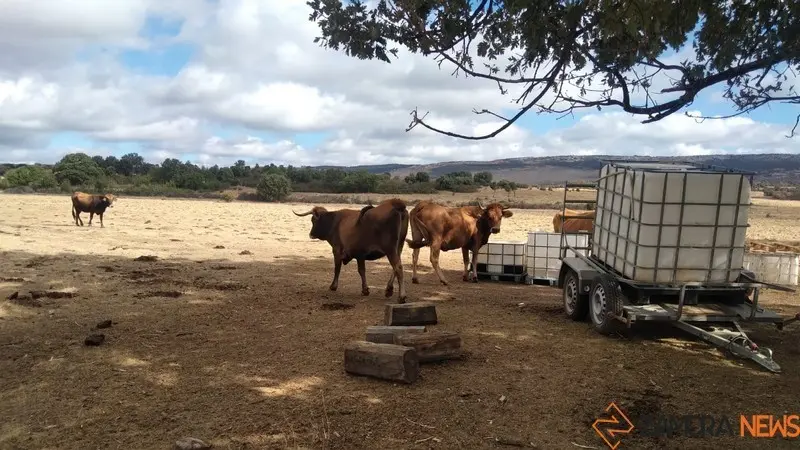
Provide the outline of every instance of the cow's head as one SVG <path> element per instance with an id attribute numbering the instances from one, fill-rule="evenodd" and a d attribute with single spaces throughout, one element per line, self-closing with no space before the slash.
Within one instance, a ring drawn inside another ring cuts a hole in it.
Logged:
<path id="1" fill-rule="evenodd" d="M 332 230 L 333 218 L 333 213 L 328 211 L 324 207 L 318 206 L 312 207 L 312 209 L 305 213 L 298 213 L 291 211 L 296 215 L 302 217 L 302 216 L 311 215 L 312 224 L 312 228 L 309 234 L 310 239 L 326 240 L 329 236 Z"/>
<path id="2" fill-rule="evenodd" d="M 490 234 L 495 234 L 500 232 L 501 223 L 503 218 L 509 218 L 513 216 L 513 212 L 499 203 L 493 203 L 484 207 L 479 201 L 479 206 L 481 209 L 479 220 L 480 228 L 487 230 Z"/>
<path id="3" fill-rule="evenodd" d="M 101 202 L 108 208 L 112 207 L 113 202 L 117 199 L 116 198 L 113 194 L 106 194 L 101 198 Z"/>

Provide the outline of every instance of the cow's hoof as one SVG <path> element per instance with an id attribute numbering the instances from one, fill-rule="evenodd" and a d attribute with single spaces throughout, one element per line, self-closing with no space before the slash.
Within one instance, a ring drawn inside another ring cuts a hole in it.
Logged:
<path id="1" fill-rule="evenodd" d="M 338 286 L 336 285 L 332 285 L 328 288 L 332 291 L 336 291 Z"/>
<path id="2" fill-rule="evenodd" d="M 478 278 L 476 277 L 475 276 L 472 280 L 473 283 L 478 283 Z"/>
<path id="3" fill-rule="evenodd" d="M 448 282 L 443 280 L 440 280 L 441 284 L 445 286 L 448 286 Z"/>
<path id="4" fill-rule="evenodd" d="M 418 278 L 412 278 L 412 283 L 415 284 L 419 284 L 419 282 Z"/>
<path id="5" fill-rule="evenodd" d="M 393 295 L 393 289 L 386 289 L 385 293 L 385 297 L 389 298 L 390 297 Z"/>
<path id="6" fill-rule="evenodd" d="M 370 293 L 369 289 L 362 289 L 362 296 L 368 296 Z"/>
<path id="7" fill-rule="evenodd" d="M 398 303 L 400 304 L 404 304 L 406 301 L 406 296 L 403 296 L 398 298 Z"/>

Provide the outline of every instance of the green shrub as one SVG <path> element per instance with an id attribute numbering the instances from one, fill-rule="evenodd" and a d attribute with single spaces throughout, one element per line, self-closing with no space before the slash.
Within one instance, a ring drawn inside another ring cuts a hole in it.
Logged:
<path id="1" fill-rule="evenodd" d="M 257 186 L 257 193 L 259 200 L 271 202 L 283 200 L 291 194 L 291 184 L 288 178 L 283 175 L 275 173 L 268 173 L 263 175 Z"/>

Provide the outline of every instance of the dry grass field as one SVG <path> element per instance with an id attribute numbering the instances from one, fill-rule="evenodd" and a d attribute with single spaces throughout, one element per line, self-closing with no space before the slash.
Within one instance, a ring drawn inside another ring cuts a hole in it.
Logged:
<path id="1" fill-rule="evenodd" d="M 328 291 L 334 268 L 327 243 L 309 240 L 310 218 L 292 215 L 312 205 L 122 198 L 105 215 L 105 226 L 76 227 L 72 221 L 69 196 L 0 195 L 0 449 L 166 449 L 181 437 L 194 436 L 223 449 L 435 449 L 530 448 L 553 449 L 606 448 L 590 426 L 613 400 L 635 420 L 645 414 L 706 414 L 731 416 L 738 434 L 738 414 L 798 414 L 797 387 L 800 382 L 800 326 L 791 325 L 781 332 L 768 325 L 746 325 L 756 343 L 772 348 L 785 373 L 774 375 L 671 329 L 636 329 L 624 338 L 600 337 L 587 323 L 575 323 L 564 317 L 559 289 L 497 282 L 465 283 L 460 280 L 460 252 L 443 252 L 441 262 L 451 286 L 441 286 L 432 272 L 426 248 L 421 251 L 420 284 L 410 284 L 411 251 L 403 254 L 409 300 L 436 301 L 440 323 L 430 328 L 461 332 L 465 354 L 464 360 L 424 365 L 418 383 L 406 385 L 347 375 L 343 369 L 343 345 L 363 337 L 366 326 L 380 324 L 386 300 L 382 292 L 390 272 L 385 260 L 366 265 L 371 295 L 363 298 L 355 263 L 343 267 L 338 292 Z M 758 199 L 751 214 L 750 238 L 800 242 L 800 203 Z M 651 438 L 634 434 L 623 437 L 621 448 L 797 448 L 797 440 L 725 438 Z M 526 239 L 527 231 L 551 229 L 552 210 L 516 210 L 495 239 Z M 787 316 L 800 310 L 795 295 L 764 291 L 761 301 Z M 74 288 L 67 298 L 26 298 L 28 291 Z M 531 202 L 558 201 L 563 192 L 517 192 Z M 84 339 L 91 333 L 104 333 L 101 346 L 85 346 Z M 154 262 L 135 259 L 145 254 L 159 257 Z M 111 326 L 95 330 L 97 323 L 111 320 Z M 16 291 L 21 298 L 4 300 Z M 350 204 L 325 207 L 361 207 Z"/>

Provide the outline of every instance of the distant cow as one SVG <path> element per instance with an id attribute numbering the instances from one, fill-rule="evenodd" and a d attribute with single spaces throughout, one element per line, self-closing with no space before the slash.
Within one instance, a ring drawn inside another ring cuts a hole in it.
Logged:
<path id="1" fill-rule="evenodd" d="M 114 194 L 94 195 L 76 191 L 71 195 L 72 205 L 72 215 L 75 221 L 76 226 L 84 226 L 83 222 L 79 215 L 83 212 L 88 212 L 90 216 L 88 225 L 91 226 L 93 217 L 96 214 L 100 217 L 101 227 L 104 227 L 103 220 L 103 215 L 108 207 L 109 209 L 115 200 Z"/>
<path id="2" fill-rule="evenodd" d="M 595 211 L 579 211 L 566 209 L 563 214 L 559 211 L 554 215 L 553 222 L 554 232 L 561 233 L 562 217 L 568 217 L 564 221 L 564 231 L 570 233 L 581 231 L 592 231 L 593 223 L 595 216 Z"/>
<path id="3" fill-rule="evenodd" d="M 464 264 L 463 281 L 469 281 L 469 252 L 472 251 L 473 282 L 477 282 L 477 255 L 480 248 L 488 242 L 490 234 L 499 233 L 502 219 L 512 217 L 513 212 L 498 203 L 492 203 L 484 208 L 482 204 L 478 206 L 446 207 L 430 201 L 421 201 L 410 211 L 409 220 L 413 239 L 407 241 L 413 251 L 412 264 L 412 283 L 419 284 L 416 271 L 419 257 L 419 248 L 430 246 L 430 261 L 441 283 L 448 285 L 439 266 L 439 252 L 461 248 Z"/>
<path id="4" fill-rule="evenodd" d="M 342 264 L 346 265 L 353 259 L 357 260 L 359 274 L 362 281 L 362 295 L 369 295 L 369 289 L 366 282 L 365 261 L 371 261 L 386 257 L 391 265 L 393 271 L 387 284 L 385 293 L 386 297 L 392 297 L 394 279 L 397 278 L 399 289 L 398 297 L 399 303 L 405 303 L 406 294 L 403 275 L 401 256 L 407 234 L 409 218 L 406 203 L 399 199 L 388 199 L 375 206 L 369 205 L 360 210 L 343 209 L 335 211 L 327 211 L 324 207 L 316 206 L 306 213 L 299 214 L 293 211 L 296 216 L 312 215 L 312 228 L 309 234 L 310 238 L 326 241 L 331 245 L 335 263 L 334 277 L 329 289 L 335 291 L 338 287 L 338 281 Z"/>

